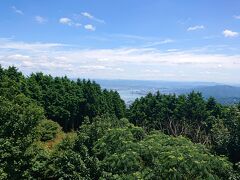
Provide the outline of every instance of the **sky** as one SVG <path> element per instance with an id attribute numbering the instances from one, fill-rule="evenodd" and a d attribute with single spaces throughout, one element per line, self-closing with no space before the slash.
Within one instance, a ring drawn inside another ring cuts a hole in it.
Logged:
<path id="1" fill-rule="evenodd" d="M 4 67 L 15 66 L 25 74 L 41 71 L 54 76 L 62 76 L 66 75 L 71 78 L 110 79 L 162 80 L 169 81 L 196 81 L 207 82 L 240 83 L 240 0 L 203 0 L 199 1 L 187 0 L 96 0 L 43 0 L 39 1 L 25 0 L 0 0 L 0 64 Z"/>

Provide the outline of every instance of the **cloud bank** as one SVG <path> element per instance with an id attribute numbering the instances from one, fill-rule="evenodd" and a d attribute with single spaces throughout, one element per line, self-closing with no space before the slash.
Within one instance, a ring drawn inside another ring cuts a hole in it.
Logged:
<path id="1" fill-rule="evenodd" d="M 0 63 L 5 67 L 12 65 L 14 65 L 27 74 L 38 71 L 42 71 L 49 74 L 58 75 L 68 75 L 69 77 L 92 78 L 123 79 L 143 79 L 162 80 L 205 81 L 230 82 L 239 82 L 240 80 L 239 72 L 240 66 L 240 55 L 209 54 L 199 51 L 182 51 L 178 50 L 170 51 L 163 51 L 153 48 L 130 48 L 86 49 L 74 48 L 70 45 L 54 43 L 34 43 L 16 42 L 11 40 L 1 39 L 0 42 Z"/>

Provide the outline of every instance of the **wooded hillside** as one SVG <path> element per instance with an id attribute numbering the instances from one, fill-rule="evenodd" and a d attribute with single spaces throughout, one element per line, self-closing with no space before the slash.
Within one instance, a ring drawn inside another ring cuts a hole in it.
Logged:
<path id="1" fill-rule="evenodd" d="M 98 84 L 89 80 L 81 80 L 73 81 L 66 77 L 53 77 L 39 72 L 26 77 L 14 67 L 4 69 L 0 67 L 0 179 L 240 179 L 240 105 L 224 106 L 216 102 L 214 98 L 209 98 L 206 102 L 200 93 L 193 92 L 187 95 L 163 95 L 158 92 L 154 94 L 149 94 L 145 97 L 138 99 L 127 109 L 124 102 L 116 91 L 103 90 Z"/>

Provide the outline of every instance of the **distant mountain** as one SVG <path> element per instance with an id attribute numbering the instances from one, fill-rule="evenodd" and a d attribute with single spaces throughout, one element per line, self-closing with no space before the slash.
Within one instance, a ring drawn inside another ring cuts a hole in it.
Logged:
<path id="1" fill-rule="evenodd" d="M 240 102 L 240 87 L 225 85 L 217 85 L 213 86 L 205 86 L 191 89 L 202 93 L 205 98 L 214 97 L 221 103 L 224 104 L 233 104 L 237 102 Z"/>
<path id="2" fill-rule="evenodd" d="M 233 104 L 240 101 L 240 86 L 233 86 L 220 84 L 212 82 L 190 82 L 158 81 L 136 80 L 94 80 L 98 83 L 104 88 L 118 91 L 121 96 L 123 100 L 125 100 L 126 104 L 129 105 L 137 98 L 144 96 L 150 92 L 155 93 L 156 91 L 160 91 L 160 93 L 167 94 L 175 94 L 177 95 L 190 93 L 192 91 L 197 91 L 202 93 L 205 98 L 214 97 L 218 100 L 217 101 L 223 104 Z"/>

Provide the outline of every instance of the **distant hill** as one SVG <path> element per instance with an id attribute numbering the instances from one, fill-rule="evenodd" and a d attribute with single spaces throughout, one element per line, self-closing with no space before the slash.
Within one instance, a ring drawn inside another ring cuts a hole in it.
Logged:
<path id="1" fill-rule="evenodd" d="M 102 87 L 108 89 L 117 90 L 128 106 L 137 98 L 144 96 L 149 92 L 156 93 L 154 92 L 159 91 L 164 94 L 177 94 L 177 95 L 190 93 L 192 91 L 196 91 L 201 92 L 206 99 L 212 96 L 216 98 L 219 103 L 226 104 L 232 104 L 240 102 L 240 86 L 233 86 L 220 84 L 212 82 L 185 82 L 163 81 L 158 81 L 136 80 L 96 80 Z"/>
<path id="2" fill-rule="evenodd" d="M 191 89 L 202 93 L 205 98 L 214 97 L 221 103 L 224 104 L 233 104 L 239 102 L 240 102 L 240 87 L 225 85 L 217 85 L 213 86 L 205 86 Z"/>

